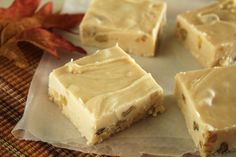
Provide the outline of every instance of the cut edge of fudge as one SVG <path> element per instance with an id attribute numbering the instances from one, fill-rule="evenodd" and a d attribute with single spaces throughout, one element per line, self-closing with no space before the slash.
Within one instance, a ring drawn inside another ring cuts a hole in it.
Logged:
<path id="1" fill-rule="evenodd" d="M 219 129 L 213 128 L 201 119 L 196 111 L 194 103 L 195 103 L 194 100 L 191 95 L 188 94 L 189 90 L 186 86 L 184 81 L 184 77 L 188 75 L 197 76 L 202 76 L 202 72 L 207 72 L 211 70 L 212 69 L 204 69 L 206 70 L 201 70 L 186 72 L 182 72 L 177 74 L 175 78 L 175 89 L 174 93 L 177 100 L 178 105 L 184 117 L 185 121 L 188 131 L 192 138 L 196 147 L 199 149 L 200 154 L 204 157 L 208 156 L 212 154 L 222 154 L 226 153 L 230 151 L 236 151 L 236 142 L 232 142 L 232 141 L 236 141 L 236 126 L 229 128 Z"/>
<path id="2" fill-rule="evenodd" d="M 230 45 L 224 44 L 219 45 L 215 46 L 212 42 L 207 39 L 207 34 L 204 32 L 199 31 L 195 26 L 194 24 L 189 23 L 189 22 L 184 16 L 188 14 L 189 14 L 189 12 L 185 12 L 178 15 L 177 16 L 176 35 L 179 40 L 183 42 L 185 47 L 190 50 L 190 51 L 195 58 L 205 67 L 222 66 L 227 66 L 233 64 L 234 64 L 236 57 L 236 51 L 235 53 L 236 46 L 232 47 Z M 205 7 L 198 9 L 190 11 L 190 13 L 199 11 L 207 8 L 214 7 L 218 5 L 227 5 L 227 3 L 231 3 L 232 2 L 236 4 L 236 0 L 219 0 L 219 1 Z M 211 15 L 210 13 L 209 16 Z"/>
<path id="3" fill-rule="evenodd" d="M 124 93 L 128 94 L 134 91 L 140 90 L 140 92 L 135 92 L 138 94 L 134 94 L 134 101 L 128 102 L 131 103 L 119 107 L 116 111 L 116 119 L 114 119 L 113 113 L 105 114 L 98 114 L 87 107 L 84 107 L 85 103 L 80 99 L 76 99 L 74 95 L 65 89 L 67 88 L 62 84 L 60 82 L 54 74 L 55 69 L 49 76 L 49 97 L 53 102 L 59 106 L 65 116 L 74 124 L 81 134 L 81 135 L 87 139 L 87 144 L 96 144 L 101 142 L 105 139 L 116 133 L 129 127 L 133 123 L 150 115 L 156 116 L 155 115 L 164 111 L 163 100 L 163 92 L 162 88 L 158 85 L 152 77 L 151 74 L 147 73 L 133 83 L 129 87 L 113 92 L 110 96 L 110 93 L 106 93 L 101 96 L 108 99 L 114 97 L 120 93 Z M 129 59 L 133 59 L 117 46 L 112 48 L 121 50 L 121 54 Z M 70 71 L 71 67 L 71 63 L 59 68 L 66 68 Z M 95 97 L 94 102 L 92 97 L 90 104 L 85 104 L 90 105 L 97 102 Z M 90 56 L 101 54 L 101 51 L 99 51 Z M 80 59 L 83 60 L 82 62 L 86 62 L 86 57 Z M 109 51 L 109 49 L 105 49 L 105 51 Z M 138 65 L 137 63 L 138 68 L 142 68 Z M 142 90 L 139 89 L 142 85 Z M 85 126 L 81 126 L 82 123 Z M 79 59 L 73 62 L 80 60 Z M 142 97 L 139 96 L 142 95 Z"/>
<path id="4" fill-rule="evenodd" d="M 196 58 L 199 63 L 205 67 L 211 67 L 217 64 L 215 61 L 215 47 L 206 39 L 204 35 L 199 31 L 191 24 L 189 24 L 187 20 L 182 17 L 182 15 L 178 15 L 177 18 L 176 35 L 178 39 L 182 41 L 185 47 L 185 48 L 189 49 L 192 55 Z M 190 33 L 191 35 L 191 36 L 189 35 Z"/>
<path id="5" fill-rule="evenodd" d="M 118 30 L 121 28 L 106 28 L 106 26 L 98 26 L 94 24 L 90 26 L 86 24 L 85 24 L 87 19 L 91 17 L 90 12 L 92 12 L 89 8 L 85 15 L 85 16 L 81 23 L 80 28 L 80 40 L 83 45 L 96 47 L 99 48 L 106 48 L 111 47 L 117 43 L 118 43 L 121 48 L 128 53 L 142 56 L 146 57 L 150 57 L 155 56 L 163 33 L 164 27 L 166 24 L 166 14 L 167 6 L 166 2 L 165 2 L 161 0 L 159 1 L 158 2 L 158 7 L 160 7 L 160 15 L 158 19 L 155 23 L 153 28 L 152 28 L 151 32 L 146 32 L 142 30 L 134 30 L 130 29 L 122 30 Z M 91 6 L 94 5 L 95 1 L 89 5 Z M 93 31 L 97 29 L 101 30 L 99 31 Z M 150 15 L 155 16 L 157 15 L 152 15 L 153 13 Z"/>

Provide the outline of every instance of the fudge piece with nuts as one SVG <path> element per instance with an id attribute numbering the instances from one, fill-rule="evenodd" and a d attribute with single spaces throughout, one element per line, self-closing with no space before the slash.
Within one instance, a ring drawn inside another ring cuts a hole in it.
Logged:
<path id="1" fill-rule="evenodd" d="M 205 156 L 216 153 L 220 153 L 220 154 L 236 150 L 236 103 L 235 105 L 236 99 L 235 93 L 236 89 L 236 74 L 236 66 L 233 65 L 228 67 L 219 67 L 210 69 L 187 72 L 180 73 L 176 75 L 176 83 L 175 94 L 180 108 L 184 116 L 188 130 L 193 139 L 194 143 L 199 149 L 201 155 Z"/>
<path id="2" fill-rule="evenodd" d="M 63 113 L 79 130 L 82 136 L 86 137 L 88 144 L 96 144 L 107 138 L 113 134 L 122 130 L 128 127 L 133 123 L 149 115 L 154 115 L 165 110 L 162 104 L 163 96 L 163 90 L 154 80 L 150 73 L 145 72 L 136 62 L 119 47 L 114 47 L 98 51 L 92 55 L 70 62 L 63 66 L 52 71 L 49 77 L 49 95 L 52 101 L 59 105 Z"/>
<path id="3" fill-rule="evenodd" d="M 111 47 L 118 43 L 121 48 L 127 52 L 143 56 L 154 56 L 155 54 L 156 42 L 158 41 L 164 25 L 166 21 L 166 9 L 167 7 L 165 2 L 160 0 L 97 0 L 93 0 L 90 5 L 80 26 L 80 37 L 82 44 L 89 46 L 93 46 L 99 48 L 106 48 Z"/>
<path id="4" fill-rule="evenodd" d="M 177 25 L 176 34 L 177 36 L 191 52 L 203 66 L 207 67 L 220 66 L 225 66 L 233 64 L 236 60 L 236 0 L 223 0 L 215 3 L 207 7 L 200 9 L 184 13 L 177 16 Z"/>

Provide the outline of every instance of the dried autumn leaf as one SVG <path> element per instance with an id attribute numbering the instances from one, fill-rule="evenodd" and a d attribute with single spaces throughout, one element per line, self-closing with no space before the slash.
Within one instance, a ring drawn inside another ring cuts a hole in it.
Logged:
<path id="1" fill-rule="evenodd" d="M 2 31 L 4 28 L 5 28 L 8 23 L 9 22 L 3 21 L 0 20 L 0 35 Z M 1 44 L 1 43 L 0 42 L 0 44 Z"/>
<path id="2" fill-rule="evenodd" d="M 13 21 L 11 20 L 16 20 L 33 15 L 39 4 L 40 0 L 15 0 L 10 7 L 6 9 L 7 8 L 0 8 L 0 34 L 4 28 L 10 23 Z M 26 4 L 28 7 L 28 9 L 25 8 Z M 1 41 L 0 43 L 2 43 Z"/>
<path id="3" fill-rule="evenodd" d="M 34 15 L 36 16 L 26 17 L 20 20 L 9 23 L 2 29 L 0 39 L 1 43 L 0 41 L 1 46 L 3 44 L 12 37 L 17 35 L 25 30 L 37 27 L 42 27 L 42 23 L 45 17 L 52 14 L 52 2 L 48 2 Z"/>
<path id="4" fill-rule="evenodd" d="M 19 41 L 23 41 L 28 42 L 42 49 L 56 57 L 59 57 L 57 53 L 57 49 L 60 48 L 73 52 L 74 51 L 79 51 L 83 53 L 87 53 L 84 51 L 80 51 L 83 49 L 73 46 L 73 44 L 64 39 L 60 36 L 52 33 L 46 30 L 39 28 L 34 28 L 25 31 L 21 34 L 19 35 L 17 40 Z"/>
<path id="5" fill-rule="evenodd" d="M 76 15 L 65 14 L 59 15 L 61 14 L 53 14 L 55 15 L 50 15 L 44 18 L 42 23 L 42 27 L 47 29 L 54 28 L 66 30 L 68 30 L 79 24 L 80 21 L 82 21 L 84 15 L 82 14 L 74 14 Z"/>
<path id="6" fill-rule="evenodd" d="M 22 19 L 22 20 L 7 24 L 3 29 L 1 32 L 1 44 L 3 44 L 12 37 L 24 31 L 25 30 L 33 28 L 40 27 L 47 29 L 55 28 L 59 29 L 68 30 L 79 24 L 83 17 L 83 14 L 79 14 L 73 15 L 65 14 L 59 15 L 61 14 L 49 14 L 51 6 L 49 5 L 47 5 L 48 8 L 42 8 L 46 10 L 40 10 L 41 12 L 35 16 Z M 62 20 L 63 22 L 63 23 L 61 22 Z"/>
<path id="7" fill-rule="evenodd" d="M 5 45 L 0 47 L 0 51 L 2 56 L 5 57 L 10 60 L 14 60 L 16 65 L 21 68 L 24 68 L 28 66 L 28 63 L 24 56 L 24 55 L 20 48 L 18 47 L 17 42 L 17 41 L 12 38 L 11 41 L 10 40 L 7 44 L 3 44 Z"/>
<path id="8" fill-rule="evenodd" d="M 1 33 L 1 39 L 0 37 L 1 45 L 2 45 L 11 38 L 19 34 L 28 29 L 31 29 L 37 27 L 41 27 L 41 23 L 40 22 L 37 18 L 28 17 L 23 19 L 22 20 L 10 23 L 6 26 L 3 29 Z"/>
<path id="9" fill-rule="evenodd" d="M 78 51 L 82 53 L 86 53 L 84 50 L 79 47 L 76 47 L 72 44 L 64 39 L 60 36 L 52 33 L 46 30 L 39 28 L 34 28 L 25 31 L 19 35 L 12 38 L 5 44 L 1 47 L 0 46 L 0 51 L 4 52 L 2 55 L 10 60 L 14 60 L 17 66 L 23 68 L 27 66 L 28 65 L 27 60 L 22 56 L 24 56 L 20 48 L 16 45 L 19 45 L 21 41 L 22 42 L 27 42 L 44 50 L 49 53 L 58 58 L 58 54 L 56 50 L 59 48 L 65 49 L 71 51 Z"/>
<path id="10" fill-rule="evenodd" d="M 45 4 L 36 14 L 36 16 L 43 16 L 52 14 L 53 6 L 52 2 L 49 2 Z"/>
<path id="11" fill-rule="evenodd" d="M 72 44 L 64 39 L 60 36 L 46 30 L 55 28 L 59 29 L 68 30 L 78 25 L 81 21 L 83 17 L 83 14 L 76 14 L 72 15 L 66 14 L 53 14 L 52 11 L 53 6 L 51 2 L 46 3 L 36 14 L 35 12 L 41 0 L 15 0 L 13 4 L 8 8 L 0 8 L 0 26 L 0 55 L 1 55 L 11 60 L 14 60 L 18 66 L 23 67 L 27 63 L 25 58 L 18 45 L 20 41 L 24 41 L 32 44 L 46 51 L 54 56 L 58 57 L 57 50 L 58 48 L 62 48 L 71 51 L 78 51 L 82 53 L 86 53 L 82 48 L 76 47 Z"/>
<path id="12" fill-rule="evenodd" d="M 0 8 L 0 19 L 18 19 L 24 17 L 30 16 L 33 15 L 36 10 L 37 9 L 40 2 L 40 0 L 15 0 L 10 7 L 6 9 L 7 8 Z M 27 5 L 27 9 L 26 7 Z"/>

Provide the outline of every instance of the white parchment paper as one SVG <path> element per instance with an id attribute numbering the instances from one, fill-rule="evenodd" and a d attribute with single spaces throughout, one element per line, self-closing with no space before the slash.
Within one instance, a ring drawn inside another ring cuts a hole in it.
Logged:
<path id="1" fill-rule="evenodd" d="M 22 118 L 18 123 L 12 132 L 17 138 L 21 139 L 39 141 L 43 141 L 59 147 L 82 151 L 92 153 L 111 155 L 118 155 L 124 157 L 137 157 L 146 154 L 169 156 L 178 157 L 188 152 L 193 154 L 196 150 L 190 136 L 188 134 L 183 117 L 176 104 L 173 94 L 174 77 L 177 72 L 202 68 L 191 55 L 176 39 L 174 35 L 175 19 L 176 14 L 187 10 L 204 6 L 211 2 L 210 0 L 166 0 L 168 4 L 168 22 L 157 57 L 151 58 L 146 58 L 133 56 L 138 63 L 147 71 L 151 73 L 156 80 L 164 89 L 166 95 L 165 100 L 166 112 L 155 118 L 148 118 L 135 124 L 128 129 L 114 136 L 100 144 L 93 146 L 86 145 L 86 141 L 68 119 L 62 115 L 59 109 L 56 105 L 49 101 L 47 93 L 48 85 L 48 77 L 50 72 L 55 68 L 63 65 L 68 62 L 72 58 L 76 59 L 82 56 L 79 54 L 61 53 L 61 60 L 57 60 L 46 54 L 44 54 L 33 78 L 30 88 L 24 114 Z M 55 1 L 63 8 L 63 12 L 75 13 L 87 10 L 89 0 L 65 0 L 64 6 L 61 5 L 64 1 Z M 63 34 L 69 39 L 77 45 L 80 38 L 67 34 Z M 236 154 L 231 153 L 226 155 L 230 157 L 236 156 Z M 86 49 L 90 52 L 94 50 L 90 48 Z M 73 30 L 78 32 L 78 29 Z"/>

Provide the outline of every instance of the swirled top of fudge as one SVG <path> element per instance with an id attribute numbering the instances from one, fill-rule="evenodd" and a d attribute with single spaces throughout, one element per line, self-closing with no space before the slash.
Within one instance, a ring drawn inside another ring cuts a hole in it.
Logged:
<path id="1" fill-rule="evenodd" d="M 186 87 L 190 92 L 191 97 L 194 102 L 194 106 L 196 110 L 198 117 L 204 122 L 209 125 L 211 129 L 226 129 L 232 127 L 236 127 L 236 93 L 235 95 L 236 87 L 236 76 L 235 74 L 236 70 L 236 66 L 229 67 L 217 68 L 210 69 L 203 71 L 183 73 L 181 75 L 182 80 L 185 82 Z"/>
<path id="2" fill-rule="evenodd" d="M 85 25 L 98 25 L 101 27 L 112 29 L 119 31 L 128 30 L 132 32 L 133 31 L 137 32 L 138 31 L 147 33 L 152 34 L 153 29 L 156 25 L 156 21 L 160 22 L 160 16 L 159 16 L 162 12 L 163 5 L 167 5 L 166 4 L 159 0 L 160 1 L 154 0 L 104 0 L 100 1 L 98 0 L 96 1 L 92 1 L 92 2 L 88 11 L 89 13 L 85 15 L 86 23 Z M 93 3 L 96 3 L 96 5 L 94 4 Z"/>
<path id="3" fill-rule="evenodd" d="M 215 46 L 225 46 L 234 47 L 236 50 L 236 0 L 226 0 L 224 1 L 220 1 L 213 4 L 207 7 L 200 9 L 192 11 L 187 11 L 186 13 L 182 14 L 183 17 L 195 27 L 202 32 L 202 34 L 206 36 L 208 40 L 212 42 Z"/>
<path id="4" fill-rule="evenodd" d="M 64 66 L 54 71 L 54 75 L 59 81 L 74 97 L 79 99 L 76 101 L 82 101 L 86 108 L 97 117 L 100 117 L 104 114 L 112 113 L 121 107 L 124 107 L 131 103 L 137 103 L 141 100 L 147 96 L 152 94 L 158 91 L 162 94 L 162 89 L 158 85 L 149 73 L 145 72 L 135 61 L 120 48 L 117 46 L 111 48 L 97 51 L 97 52 L 91 55 L 68 63 Z"/>

